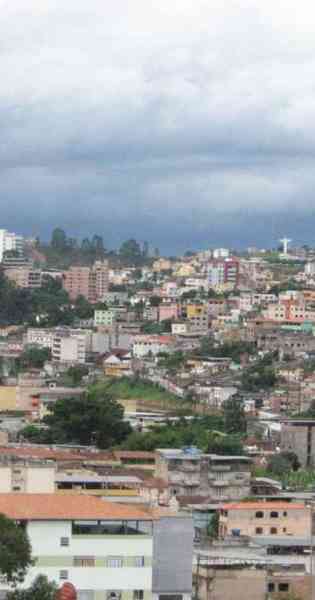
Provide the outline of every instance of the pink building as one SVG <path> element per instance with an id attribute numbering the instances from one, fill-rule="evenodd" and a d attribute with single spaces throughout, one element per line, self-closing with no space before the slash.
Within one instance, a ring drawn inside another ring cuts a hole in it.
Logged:
<path id="1" fill-rule="evenodd" d="M 177 320 L 180 316 L 180 306 L 176 303 L 162 303 L 159 307 L 159 320 L 160 322 L 166 320 L 172 319 Z"/>
<path id="2" fill-rule="evenodd" d="M 83 296 L 92 303 L 95 303 L 103 300 L 105 294 L 108 290 L 108 265 L 107 261 L 96 261 L 92 267 L 84 267 L 80 266 L 71 268 L 63 273 L 63 287 L 68 293 L 71 300 L 76 300 L 79 296 Z"/>

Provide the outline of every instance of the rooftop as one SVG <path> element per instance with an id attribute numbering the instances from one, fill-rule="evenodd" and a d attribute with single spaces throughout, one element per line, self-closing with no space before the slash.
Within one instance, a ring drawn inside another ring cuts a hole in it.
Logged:
<path id="1" fill-rule="evenodd" d="M 140 509 L 133 505 L 124 505 L 108 502 L 104 500 L 90 496 L 84 495 L 52 494 L 13 494 L 0 494 L 0 512 L 10 518 L 18 520 L 72 520 L 76 519 L 115 520 L 152 520 L 152 515 L 148 512 Z"/>
<path id="2" fill-rule="evenodd" d="M 250 502 L 246 502 L 234 503 L 227 503 L 222 506 L 223 510 L 268 510 L 272 509 L 287 510 L 299 510 L 306 509 L 305 505 L 301 503 L 289 503 L 286 501 L 274 501 L 270 502 L 266 501 Z"/>

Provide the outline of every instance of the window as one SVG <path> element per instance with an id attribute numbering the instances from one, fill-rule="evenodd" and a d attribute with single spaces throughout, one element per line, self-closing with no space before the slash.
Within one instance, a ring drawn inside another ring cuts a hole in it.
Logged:
<path id="1" fill-rule="evenodd" d="M 106 600 L 120 600 L 121 598 L 121 592 L 119 591 L 108 591 L 106 594 Z"/>
<path id="2" fill-rule="evenodd" d="M 274 592 L 275 588 L 275 584 L 273 582 L 269 582 L 267 586 L 268 592 L 270 593 Z"/>
<path id="3" fill-rule="evenodd" d="M 257 535 L 262 534 L 263 534 L 263 528 L 259 527 L 256 528 L 256 533 Z"/>
<path id="4" fill-rule="evenodd" d="M 107 567 L 114 568 L 118 568 L 123 566 L 123 558 L 121 557 L 108 557 L 107 560 Z"/>
<path id="5" fill-rule="evenodd" d="M 13 491 L 17 492 L 15 491 L 21 491 L 21 486 L 13 486 L 12 490 L 13 488 Z"/>
<path id="6" fill-rule="evenodd" d="M 255 515 L 256 518 L 262 518 L 264 517 L 264 513 L 261 511 L 257 511 Z"/>
<path id="7" fill-rule="evenodd" d="M 278 518 L 279 516 L 279 515 L 277 511 L 273 511 L 270 513 L 270 517 L 273 518 Z"/>
<path id="8" fill-rule="evenodd" d="M 59 573 L 59 579 L 62 580 L 67 580 L 68 578 L 68 570 L 61 570 Z"/>
<path id="9" fill-rule="evenodd" d="M 60 540 L 60 546 L 69 546 L 69 538 L 67 537 L 61 537 Z"/>
<path id="10" fill-rule="evenodd" d="M 278 591 L 281 592 L 285 592 L 289 591 L 289 584 L 287 583 L 279 583 L 278 587 Z"/>
<path id="11" fill-rule="evenodd" d="M 287 528 L 285 526 L 282 531 L 284 532 L 282 533 L 286 533 L 287 532 Z"/>
<path id="12" fill-rule="evenodd" d="M 142 556 L 136 556 L 135 559 L 135 566 L 138 567 L 144 567 L 144 557 Z"/>
<path id="13" fill-rule="evenodd" d="M 270 529 L 270 534 L 272 535 L 277 534 L 277 528 L 273 527 Z"/>
<path id="14" fill-rule="evenodd" d="M 77 567 L 94 567 L 95 565 L 95 558 L 93 557 L 74 557 L 74 566 Z"/>
<path id="15" fill-rule="evenodd" d="M 143 590 L 134 590 L 133 595 L 133 600 L 143 600 L 144 596 L 144 594 Z"/>
<path id="16" fill-rule="evenodd" d="M 287 517 L 287 511 L 284 511 L 283 514 L 284 517 Z"/>

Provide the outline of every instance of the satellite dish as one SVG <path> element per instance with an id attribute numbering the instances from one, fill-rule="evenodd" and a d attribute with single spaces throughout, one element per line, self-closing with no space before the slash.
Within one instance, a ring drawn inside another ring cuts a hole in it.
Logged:
<path id="1" fill-rule="evenodd" d="M 57 595 L 56 600 L 77 600 L 77 593 L 75 588 L 72 583 L 68 582 L 66 582 L 57 593 Z"/>

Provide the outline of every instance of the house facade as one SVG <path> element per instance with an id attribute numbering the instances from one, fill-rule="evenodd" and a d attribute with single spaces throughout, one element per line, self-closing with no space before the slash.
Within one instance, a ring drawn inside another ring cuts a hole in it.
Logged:
<path id="1" fill-rule="evenodd" d="M 159 516 L 133 506 L 115 504 L 88 496 L 45 494 L 0 494 L 0 512 L 15 520 L 20 526 L 25 528 L 29 537 L 35 562 L 26 576 L 23 586 L 28 587 L 39 574 L 43 574 L 60 586 L 65 582 L 71 582 L 77 590 L 78 600 L 173 600 L 191 600 L 191 572 L 193 527 L 189 517 Z M 0 585 L 0 598 L 8 587 L 3 579 Z"/>

